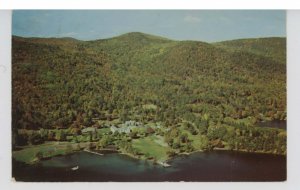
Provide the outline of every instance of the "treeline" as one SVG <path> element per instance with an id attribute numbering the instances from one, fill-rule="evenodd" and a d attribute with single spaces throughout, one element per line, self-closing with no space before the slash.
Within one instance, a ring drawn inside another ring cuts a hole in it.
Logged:
<path id="1" fill-rule="evenodd" d="M 192 152 L 198 150 L 206 150 L 221 149 L 241 151 L 252 152 L 257 152 L 279 154 L 286 154 L 287 148 L 287 134 L 285 130 L 281 129 L 270 128 L 250 127 L 241 126 L 239 127 L 235 127 L 218 123 L 219 124 L 207 124 L 204 122 L 197 125 L 189 123 L 185 123 L 183 129 L 179 127 L 174 127 L 169 131 L 164 134 L 165 141 L 169 144 L 168 145 L 174 150 L 170 153 L 174 154 L 184 152 Z"/>

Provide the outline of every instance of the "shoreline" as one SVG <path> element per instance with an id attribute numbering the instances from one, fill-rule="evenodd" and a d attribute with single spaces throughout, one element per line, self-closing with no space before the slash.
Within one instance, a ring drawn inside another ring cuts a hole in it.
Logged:
<path id="1" fill-rule="evenodd" d="M 235 152 L 246 153 L 250 153 L 263 154 L 267 154 L 279 156 L 287 156 L 286 152 L 285 154 L 281 154 L 268 151 L 249 151 L 245 149 L 241 149 L 239 150 L 231 149 L 233 150 L 226 148 L 213 148 L 213 151 L 230 151 Z"/>
<path id="2" fill-rule="evenodd" d="M 84 148 L 83 152 L 87 152 L 93 154 L 101 156 L 105 155 L 97 152 L 96 152 L 85 149 Z"/>
<path id="3" fill-rule="evenodd" d="M 149 162 L 153 164 L 158 164 L 164 167 L 170 167 L 171 165 L 167 163 L 170 159 L 169 158 L 165 160 L 153 161 L 155 160 L 150 160 L 146 158 L 142 158 L 132 154 L 125 152 L 119 152 L 119 154 L 125 155 L 138 160 L 143 160 Z"/>
<path id="4" fill-rule="evenodd" d="M 252 154 L 250 153 L 261 154 L 265 154 L 277 156 L 288 156 L 285 154 L 277 154 L 265 152 L 249 152 L 245 150 L 231 150 L 224 148 L 215 148 L 214 150 L 208 151 L 198 150 L 190 152 L 191 153 L 185 152 L 177 154 L 176 155 L 165 160 L 161 160 L 157 161 L 146 159 L 148 158 L 143 158 L 129 153 L 120 151 L 114 153 L 125 155 L 134 159 L 147 161 L 153 164 L 157 164 L 165 168 L 173 166 L 167 162 L 171 162 L 170 161 L 178 156 L 189 156 L 192 154 L 202 152 L 207 152 L 207 153 L 215 151 L 227 151 L 241 153 L 247 153 Z M 64 156 L 72 154 L 79 152 L 85 152 L 93 154 L 100 156 L 104 156 L 105 154 L 102 154 L 95 152 L 87 150 L 75 150 L 77 151 L 73 151 L 66 154 L 55 155 L 51 157 L 47 157 L 36 160 L 33 162 L 28 163 L 20 161 L 19 161 L 15 159 L 16 162 L 21 163 L 27 165 L 33 165 L 38 163 L 41 161 L 48 160 L 52 158 Z M 111 154 L 112 153 L 108 153 L 106 154 Z M 100 151 L 102 150 L 97 150 Z"/>
<path id="5" fill-rule="evenodd" d="M 191 152 L 186 152 L 176 153 L 176 155 L 163 159 L 156 160 L 147 158 L 142 155 L 135 155 L 127 152 L 121 149 L 117 150 L 111 150 L 116 152 L 115 153 L 126 155 L 132 158 L 140 160 L 144 160 L 151 163 L 156 164 L 158 164 L 164 167 L 168 167 L 171 165 L 167 162 L 169 162 L 177 156 L 186 155 L 188 156 L 194 153 L 200 152 L 221 151 L 227 151 L 245 153 L 266 154 L 274 155 L 279 156 L 287 156 L 287 153 L 276 153 L 269 151 L 257 151 L 241 150 L 237 150 L 225 148 L 218 148 L 216 147 L 211 150 L 205 151 L 207 150 L 195 150 Z M 78 152 L 82 151 L 85 152 L 91 153 L 97 155 L 102 156 L 110 153 L 103 153 L 100 151 L 106 151 L 111 149 L 104 148 L 97 150 L 88 150 L 85 148 L 81 148 L 83 149 L 77 149 L 79 150 L 74 149 L 71 151 L 67 151 L 67 152 L 50 155 L 40 158 L 34 158 L 30 161 L 28 162 L 18 159 L 17 160 L 18 156 L 14 156 L 14 154 L 21 150 L 15 151 L 12 151 L 12 158 L 19 162 L 21 162 L 27 164 L 35 164 L 39 162 L 44 160 L 48 160 L 54 157 L 60 156 L 64 156 Z M 44 146 L 42 145 L 36 145 L 34 146 L 30 146 L 29 148 L 35 147 Z M 23 149 L 22 150 L 28 148 L 28 147 L 23 147 Z M 61 144 L 58 142 L 54 142 L 59 144 Z M 70 143 L 73 144 L 74 146 L 74 143 Z"/>

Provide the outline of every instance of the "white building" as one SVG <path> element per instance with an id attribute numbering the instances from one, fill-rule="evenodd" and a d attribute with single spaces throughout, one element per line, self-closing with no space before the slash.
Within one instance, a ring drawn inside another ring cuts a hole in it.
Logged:
<path id="1" fill-rule="evenodd" d="M 110 129 L 112 133 L 116 132 L 117 131 L 120 133 L 124 133 L 128 134 L 129 133 L 134 129 L 140 127 L 145 127 L 142 124 L 142 123 L 130 120 L 131 121 L 126 121 L 125 123 L 120 125 L 119 128 L 115 127 L 116 126 L 111 126 Z"/>

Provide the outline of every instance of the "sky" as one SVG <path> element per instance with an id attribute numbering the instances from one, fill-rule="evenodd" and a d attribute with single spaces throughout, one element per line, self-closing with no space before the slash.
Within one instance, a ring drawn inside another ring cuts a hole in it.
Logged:
<path id="1" fill-rule="evenodd" d="M 13 12 L 12 35 L 27 37 L 71 37 L 82 40 L 91 40 L 108 38 L 131 32 L 141 32 L 161 36 L 175 40 L 193 40 L 209 42 L 213 42 L 236 39 L 247 38 L 270 37 L 286 37 L 286 12 L 282 10 L 17 10 Z"/>

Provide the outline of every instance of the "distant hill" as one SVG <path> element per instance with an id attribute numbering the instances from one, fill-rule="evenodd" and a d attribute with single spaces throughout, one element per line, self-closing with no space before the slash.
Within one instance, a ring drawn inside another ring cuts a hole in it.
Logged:
<path id="1" fill-rule="evenodd" d="M 209 43 L 193 41 L 176 41 L 142 33 L 134 32 L 111 38 L 92 41 L 82 41 L 70 38 L 25 38 L 13 36 L 12 41 L 12 84 L 13 96 L 12 100 L 13 128 L 53 128 L 58 127 L 67 128 L 76 125 L 88 126 L 97 125 L 103 121 L 109 121 L 116 120 L 125 121 L 130 119 L 144 122 L 151 121 L 161 121 L 167 126 L 173 126 L 182 121 L 198 122 L 208 117 L 212 123 L 228 123 L 229 118 L 235 121 L 250 120 L 286 120 L 286 38 L 243 39 L 216 43 Z M 154 109 L 150 110 L 144 109 L 145 105 L 153 105 Z"/>
<path id="2" fill-rule="evenodd" d="M 271 58 L 275 61 L 277 61 L 282 64 L 286 64 L 286 38 L 272 37 L 274 38 L 268 38 L 248 39 L 244 39 L 227 41 L 215 43 L 214 45 L 233 51 L 244 51 L 255 54 L 265 56 Z"/>

